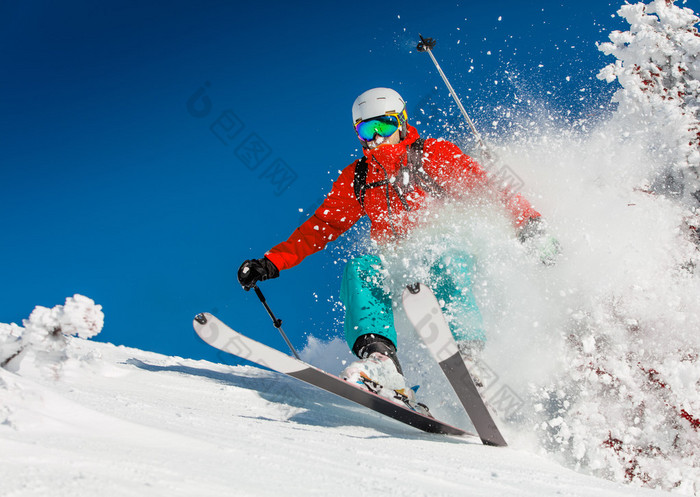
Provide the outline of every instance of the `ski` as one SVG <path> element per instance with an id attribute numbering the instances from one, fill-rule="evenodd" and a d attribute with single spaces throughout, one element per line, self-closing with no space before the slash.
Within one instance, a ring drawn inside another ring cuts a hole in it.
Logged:
<path id="1" fill-rule="evenodd" d="M 472 422 L 479 436 L 484 444 L 498 446 L 508 446 L 477 389 L 475 384 L 461 355 L 436 298 L 432 291 L 424 285 L 418 283 L 406 288 L 403 293 L 403 304 L 406 314 L 431 354 L 439 364 Z"/>
<path id="2" fill-rule="evenodd" d="M 209 313 L 203 313 L 196 316 L 193 323 L 196 333 L 207 343 L 215 348 L 292 377 L 364 406 L 372 410 L 429 433 L 476 436 L 476 435 L 445 423 L 387 399 L 381 396 L 363 389 L 338 377 L 325 372 L 289 355 L 240 334 Z"/>

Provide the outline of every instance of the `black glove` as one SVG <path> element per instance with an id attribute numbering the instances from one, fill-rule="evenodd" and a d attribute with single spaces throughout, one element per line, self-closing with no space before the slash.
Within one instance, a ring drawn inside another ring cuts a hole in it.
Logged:
<path id="1" fill-rule="evenodd" d="M 279 275 L 279 270 L 270 260 L 265 257 L 260 259 L 246 260 L 240 267 L 238 271 L 238 282 L 247 290 L 249 290 L 255 286 L 258 281 L 262 281 L 273 278 L 277 278 Z"/>

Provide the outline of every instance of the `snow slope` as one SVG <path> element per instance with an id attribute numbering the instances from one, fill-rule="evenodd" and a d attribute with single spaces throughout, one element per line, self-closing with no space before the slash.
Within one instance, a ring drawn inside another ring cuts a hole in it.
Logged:
<path id="1" fill-rule="evenodd" d="M 97 495 L 330 495 L 550 495 L 594 496 L 664 495 L 659 491 L 640 490 L 576 473 L 515 446 L 505 449 L 482 446 L 470 440 L 426 434 L 282 375 L 251 367 L 222 365 L 173 357 L 70 337 L 66 350 L 68 357 L 59 375 L 47 375 L 27 356 L 16 373 L 0 368 L 0 490 L 2 497 Z"/>

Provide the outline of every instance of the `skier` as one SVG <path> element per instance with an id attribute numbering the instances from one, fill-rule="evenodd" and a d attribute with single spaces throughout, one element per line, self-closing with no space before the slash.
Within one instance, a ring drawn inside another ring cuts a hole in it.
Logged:
<path id="1" fill-rule="evenodd" d="M 297 265 L 307 256 L 321 250 L 355 224 L 362 216 L 367 215 L 371 222 L 371 239 L 381 247 L 387 247 L 400 242 L 421 224 L 421 213 L 425 214 L 432 199 L 458 198 L 487 188 L 487 174 L 479 165 L 451 142 L 429 138 L 423 141 L 414 127 L 408 124 L 405 102 L 397 92 L 388 88 L 373 88 L 361 94 L 351 107 L 355 130 L 363 148 L 363 157 L 344 168 L 324 201 L 311 217 L 295 230 L 288 240 L 273 247 L 261 259 L 245 260 L 238 272 L 238 280 L 245 289 L 251 289 L 257 282 L 278 277 L 281 271 Z M 412 391 L 407 388 L 396 353 L 397 343 L 392 306 L 392 293 L 381 257 L 368 254 L 350 260 L 345 268 L 341 285 L 341 299 L 346 307 L 345 336 L 350 349 L 359 359 L 344 370 L 341 377 L 373 391 L 397 391 L 413 399 Z M 464 352 L 480 347 L 485 339 L 482 320 L 472 290 L 473 257 L 460 250 L 438 255 L 428 263 L 434 290 L 439 300 L 443 301 L 453 335 Z M 503 203 L 512 216 L 514 226 L 521 241 L 540 247 L 543 262 L 551 263 L 558 252 L 558 242 L 547 235 L 539 213 L 520 195 L 502 195 Z"/>

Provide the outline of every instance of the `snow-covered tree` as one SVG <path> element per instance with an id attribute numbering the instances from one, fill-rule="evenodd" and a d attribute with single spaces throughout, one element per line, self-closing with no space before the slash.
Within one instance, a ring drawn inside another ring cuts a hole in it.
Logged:
<path id="1" fill-rule="evenodd" d="M 537 427 L 548 451 L 561 454 L 570 466 L 587 470 L 615 481 L 626 481 L 641 486 L 675 491 L 684 495 L 699 495 L 698 476 L 700 472 L 700 410 L 698 348 L 682 340 L 683 334 L 668 328 L 668 320 L 646 316 L 641 321 L 629 316 L 640 314 L 635 308 L 639 303 L 620 299 L 598 307 L 596 312 L 580 312 L 575 314 L 568 338 L 571 347 L 564 359 L 570 366 L 565 374 L 534 393 L 537 410 L 547 413 L 546 420 Z"/>
<path id="2" fill-rule="evenodd" d="M 648 145 L 656 166 L 650 173 L 650 183 L 654 191 L 683 196 L 696 208 L 700 203 L 700 36 L 695 26 L 700 20 L 690 9 L 676 6 L 673 0 L 654 0 L 649 3 L 625 4 L 617 13 L 631 25 L 628 32 L 615 31 L 610 34 L 610 42 L 600 44 L 599 49 L 607 55 L 613 55 L 617 60 L 604 68 L 598 77 L 609 82 L 618 81 L 622 88 L 616 92 L 613 101 L 618 103 L 617 118 L 625 122 L 630 135 L 637 135 Z"/>
<path id="3" fill-rule="evenodd" d="M 96 305 L 92 299 L 77 294 L 66 299 L 65 305 L 57 305 L 50 309 L 42 306 L 35 307 L 28 319 L 23 320 L 23 329 L 16 325 L 0 324 L 0 365 L 17 368 L 23 357 L 29 353 L 34 354 L 38 367 L 57 373 L 66 357 L 67 336 L 73 335 L 83 338 L 90 338 L 101 332 L 104 322 L 104 315 L 100 305 Z"/>
<path id="4" fill-rule="evenodd" d="M 689 8 L 676 6 L 672 0 L 653 0 L 646 3 L 625 3 L 617 13 L 631 25 L 628 32 L 615 31 L 599 49 L 617 60 L 600 71 L 599 78 L 621 85 L 612 98 L 618 107 L 604 129 L 614 131 L 605 138 L 613 142 L 618 136 L 625 147 L 644 151 L 642 160 L 614 173 L 634 179 L 629 183 L 621 179 L 614 191 L 645 215 L 615 250 L 621 272 L 604 276 L 573 304 L 561 330 L 566 344 L 559 358 L 562 365 L 556 375 L 532 387 L 535 426 L 548 453 L 556 453 L 572 467 L 636 485 L 664 489 L 686 495 L 700 495 L 700 341 L 697 331 L 700 315 L 697 304 L 700 293 L 700 255 L 696 239 L 686 236 L 697 224 L 700 207 L 700 38 L 696 26 L 700 20 Z M 633 232 L 646 233 L 632 245 L 626 245 Z M 606 254 L 598 254 L 590 263 L 605 263 Z M 650 212 L 659 214 L 653 222 Z M 608 233 L 612 245 L 616 236 Z"/>
<path id="5" fill-rule="evenodd" d="M 4 367 L 10 361 L 16 357 L 22 349 L 21 334 L 22 336 L 22 328 L 13 323 L 11 324 L 0 323 L 0 367 Z"/>

